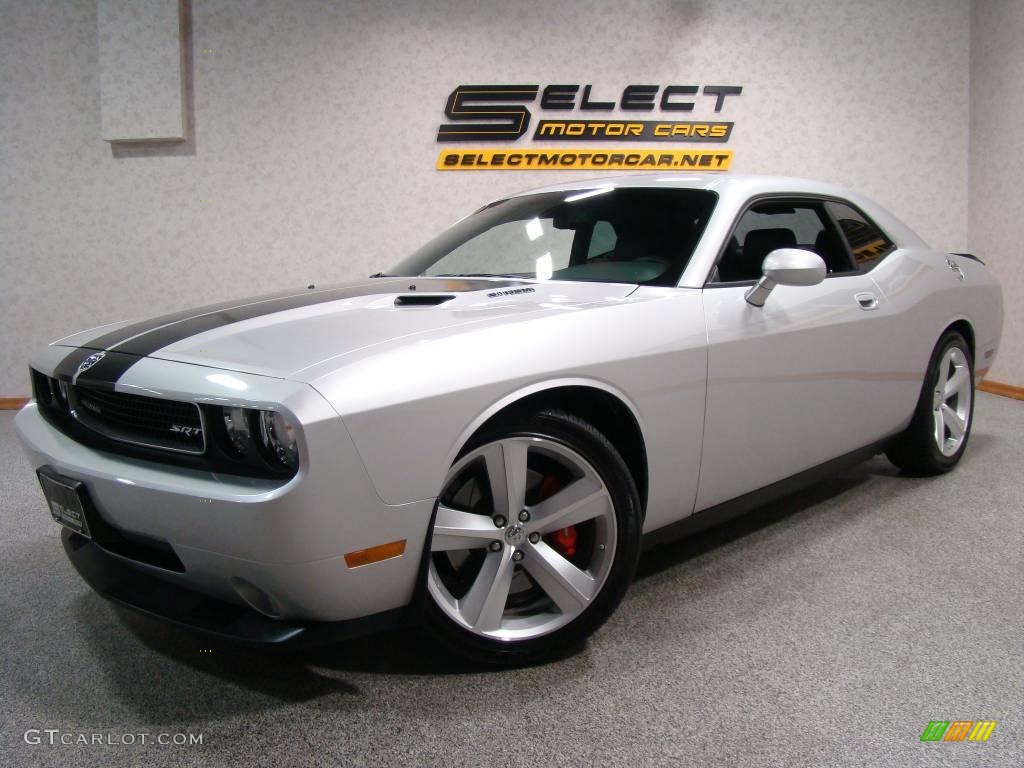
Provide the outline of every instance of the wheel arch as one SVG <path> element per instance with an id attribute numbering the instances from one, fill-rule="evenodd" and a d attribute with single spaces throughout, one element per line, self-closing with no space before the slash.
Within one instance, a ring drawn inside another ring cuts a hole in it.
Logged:
<path id="1" fill-rule="evenodd" d="M 946 326 L 936 339 L 936 344 L 948 331 L 957 331 L 964 337 L 968 344 L 972 359 L 976 360 L 976 342 L 973 326 L 966 317 L 961 317 Z"/>
<path id="2" fill-rule="evenodd" d="M 463 431 L 449 458 L 449 465 L 456 459 L 472 436 L 485 429 L 489 429 L 528 413 L 552 409 L 569 412 L 587 421 L 604 434 L 619 452 L 630 471 L 640 497 L 641 508 L 645 513 L 650 486 L 650 480 L 644 427 L 636 406 L 619 390 L 603 382 L 575 377 L 535 384 L 509 394 L 493 404 Z"/>

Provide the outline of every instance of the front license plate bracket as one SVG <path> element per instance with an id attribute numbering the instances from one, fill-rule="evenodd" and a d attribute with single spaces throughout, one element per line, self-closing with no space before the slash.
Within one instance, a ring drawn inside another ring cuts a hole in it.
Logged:
<path id="1" fill-rule="evenodd" d="M 37 470 L 37 475 L 53 519 L 76 533 L 88 538 L 92 537 L 86 512 L 88 504 L 87 490 L 82 482 L 58 474 L 45 467 Z"/>

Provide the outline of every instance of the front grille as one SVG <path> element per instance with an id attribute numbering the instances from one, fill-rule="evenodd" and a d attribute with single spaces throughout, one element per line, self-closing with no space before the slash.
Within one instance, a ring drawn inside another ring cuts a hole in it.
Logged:
<path id="1" fill-rule="evenodd" d="M 204 454 L 205 438 L 201 413 L 197 404 L 73 386 L 67 386 L 72 416 L 84 426 L 105 436 L 123 443 L 196 455 Z"/>

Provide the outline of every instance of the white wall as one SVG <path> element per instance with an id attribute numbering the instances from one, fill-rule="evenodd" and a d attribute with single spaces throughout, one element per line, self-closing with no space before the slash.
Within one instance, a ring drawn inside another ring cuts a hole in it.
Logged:
<path id="1" fill-rule="evenodd" d="M 331 2 L 196 0 L 192 4 L 193 138 L 181 147 L 114 149 L 101 139 L 96 0 L 0 0 L 0 304 L 5 339 L 0 350 L 0 395 L 26 394 L 29 351 L 73 329 L 282 287 L 354 278 L 388 266 L 446 224 L 487 200 L 517 189 L 573 177 L 565 172 L 437 172 L 435 134 L 448 93 L 459 83 L 592 83 L 599 92 L 616 92 L 629 83 L 739 83 L 745 88 L 720 117 L 736 121 L 734 170 L 810 176 L 851 185 L 889 207 L 934 245 L 959 250 L 967 245 L 969 3 L 965 0 L 731 0 L 584 2 Z"/>
<path id="2" fill-rule="evenodd" d="M 993 380 L 1024 387 L 1024 216 L 1024 3 L 1019 0 L 974 0 L 971 27 L 970 216 L 970 246 L 1000 277 L 1004 286 L 1005 320 L 1000 353 L 990 375 Z"/>

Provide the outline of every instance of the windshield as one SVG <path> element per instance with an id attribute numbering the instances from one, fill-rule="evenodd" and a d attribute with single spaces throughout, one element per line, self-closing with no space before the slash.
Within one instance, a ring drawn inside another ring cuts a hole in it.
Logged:
<path id="1" fill-rule="evenodd" d="M 515 197 L 493 203 L 449 228 L 388 272 L 397 276 L 504 276 L 530 279 L 675 285 L 692 254 L 716 202 L 716 193 L 702 190 L 598 187 L 590 190 L 551 192 Z"/>

